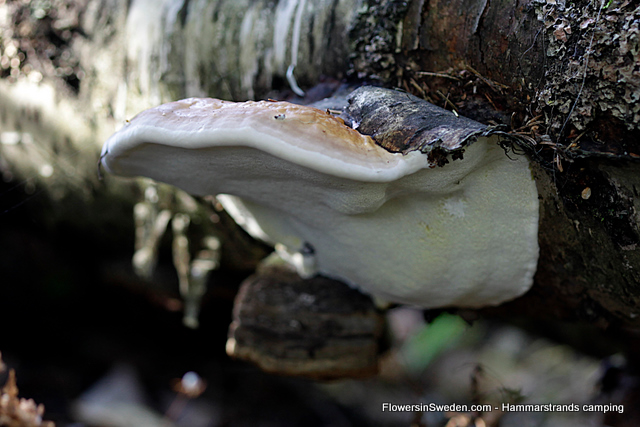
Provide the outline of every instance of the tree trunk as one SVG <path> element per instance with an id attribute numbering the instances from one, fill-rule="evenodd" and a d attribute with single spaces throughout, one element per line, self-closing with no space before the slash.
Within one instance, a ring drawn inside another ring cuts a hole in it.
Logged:
<path id="1" fill-rule="evenodd" d="M 325 0 L 321 1 L 153 0 L 59 0 L 38 14 L 15 1 L 0 5 L 8 12 L 11 31 L 4 33 L 3 69 L 0 84 L 0 111 L 2 123 L 2 171 L 5 176 L 38 176 L 38 183 L 57 197 L 76 190 L 90 195 L 97 184 L 95 169 L 100 145 L 116 127 L 142 109 L 183 97 L 208 96 L 236 100 L 276 97 L 301 98 L 290 89 L 297 83 L 306 92 L 305 103 L 326 96 L 340 79 L 356 79 L 399 88 L 486 124 L 498 124 L 538 142 L 531 162 L 541 198 L 540 243 L 541 255 L 533 289 L 524 297 L 488 312 L 517 313 L 539 318 L 562 318 L 635 329 L 640 325 L 640 259 L 639 240 L 640 76 L 639 7 L 628 1 L 594 2 L 474 0 L 439 1 Z M 135 190 L 109 183 L 108 196 L 134 201 Z M 54 34 L 58 56 L 46 54 Z"/>

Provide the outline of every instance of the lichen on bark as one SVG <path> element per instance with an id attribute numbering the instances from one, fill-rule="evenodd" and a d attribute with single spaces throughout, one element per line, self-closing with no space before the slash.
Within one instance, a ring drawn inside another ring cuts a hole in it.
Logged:
<path id="1" fill-rule="evenodd" d="M 367 0 L 362 3 L 349 34 L 350 40 L 350 73 L 361 79 L 367 79 L 383 83 L 392 81 L 397 71 L 396 53 L 400 50 L 402 33 L 402 22 L 409 6 L 410 1 L 394 0 L 390 1 L 374 0 Z"/>
<path id="2" fill-rule="evenodd" d="M 544 26 L 547 61 L 545 84 L 537 93 L 538 107 L 547 114 L 548 125 L 551 132 L 558 134 L 573 127 L 579 132 L 588 128 L 594 121 L 612 119 L 630 130 L 637 130 L 640 122 L 640 47 L 639 34 L 640 6 L 635 6 L 629 1 L 614 0 L 595 2 L 538 2 L 535 8 L 538 21 Z"/>

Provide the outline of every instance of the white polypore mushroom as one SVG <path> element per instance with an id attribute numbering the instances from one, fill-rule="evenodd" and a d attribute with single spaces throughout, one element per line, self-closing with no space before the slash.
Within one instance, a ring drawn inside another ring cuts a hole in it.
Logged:
<path id="1" fill-rule="evenodd" d="M 283 102 L 264 101 L 239 103 L 193 98 L 166 104 L 141 112 L 105 143 L 101 161 L 107 171 L 124 176 L 144 176 L 175 185 L 195 195 L 230 195 L 220 199 L 236 221 L 255 237 L 287 249 L 305 268 L 306 274 L 317 272 L 346 282 L 385 300 L 431 308 L 447 306 L 476 307 L 498 304 L 521 295 L 531 286 L 537 263 L 538 198 L 528 161 L 523 155 L 509 158 L 494 137 L 479 137 L 476 142 L 464 148 L 464 158 L 449 162 L 443 167 L 434 167 L 422 152 L 392 153 L 324 111 Z"/>

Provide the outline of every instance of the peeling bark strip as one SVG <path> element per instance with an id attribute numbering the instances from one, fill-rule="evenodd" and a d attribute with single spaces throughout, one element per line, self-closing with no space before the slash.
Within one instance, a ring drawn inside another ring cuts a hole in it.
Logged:
<path id="1" fill-rule="evenodd" d="M 320 108 L 327 104 L 344 110 L 340 117 L 350 126 L 362 134 L 371 136 L 377 144 L 391 152 L 407 154 L 413 151 L 419 151 L 427 155 L 431 164 L 441 166 L 447 164 L 449 154 L 454 159 L 462 158 L 464 149 L 475 141 L 478 136 L 487 137 L 498 134 L 501 138 L 500 145 L 506 150 L 515 146 L 533 154 L 535 142 L 515 134 L 503 131 L 504 126 L 487 126 L 434 105 L 408 93 L 372 86 L 363 86 L 350 93 L 347 97 L 330 98 L 312 105 Z"/>
<path id="2" fill-rule="evenodd" d="M 351 93 L 348 98 L 348 105 L 345 109 L 345 115 L 352 126 L 365 135 L 369 135 L 381 146 L 391 152 L 400 152 L 404 154 L 417 150 L 427 154 L 430 164 L 442 166 L 448 162 L 448 155 L 454 153 L 453 158 L 460 158 L 465 147 L 481 134 L 486 135 L 487 126 L 466 118 L 458 116 L 407 93 L 372 87 L 362 87 Z"/>
<path id="3" fill-rule="evenodd" d="M 410 94 L 381 88 L 363 87 L 351 93 L 348 99 L 349 104 L 345 110 L 353 125 L 360 133 L 372 136 L 377 144 L 390 151 L 406 153 L 417 150 L 427 153 L 433 150 L 442 149 L 447 153 L 464 148 L 469 143 L 469 139 L 483 132 L 488 127 L 467 118 L 455 115 L 451 112 L 435 106 Z"/>

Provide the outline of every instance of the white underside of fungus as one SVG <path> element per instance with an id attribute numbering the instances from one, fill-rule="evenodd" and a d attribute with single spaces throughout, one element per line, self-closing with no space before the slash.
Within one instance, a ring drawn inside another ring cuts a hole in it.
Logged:
<path id="1" fill-rule="evenodd" d="M 303 273 L 320 273 L 346 282 L 384 300 L 430 308 L 447 306 L 476 307 L 498 304 L 523 294 L 531 286 L 538 259 L 538 203 L 536 187 L 525 156 L 507 156 L 494 137 L 481 137 L 464 150 L 464 159 L 451 161 L 443 167 L 430 167 L 427 156 L 417 151 L 406 154 L 391 153 L 323 111 L 282 102 L 233 103 L 210 99 L 186 99 L 144 111 L 108 140 L 103 149 L 102 165 L 111 173 L 128 176 L 144 176 L 175 185 L 195 195 L 229 195 L 220 199 L 231 214 L 251 235 L 287 249 L 297 261 Z"/>

